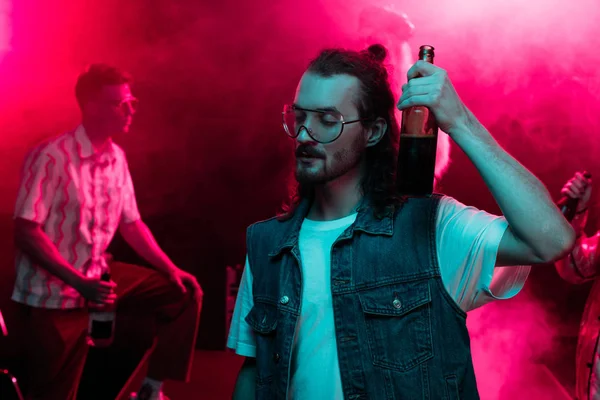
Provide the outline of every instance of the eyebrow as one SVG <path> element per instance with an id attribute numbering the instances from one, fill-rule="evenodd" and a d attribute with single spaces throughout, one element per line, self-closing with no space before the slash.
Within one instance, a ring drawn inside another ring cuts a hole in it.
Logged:
<path id="1" fill-rule="evenodd" d="M 294 103 L 292 106 L 301 110 L 313 111 L 326 112 L 332 112 L 341 113 L 336 107 L 332 106 L 320 107 L 312 109 L 313 108 L 306 108 Z"/>

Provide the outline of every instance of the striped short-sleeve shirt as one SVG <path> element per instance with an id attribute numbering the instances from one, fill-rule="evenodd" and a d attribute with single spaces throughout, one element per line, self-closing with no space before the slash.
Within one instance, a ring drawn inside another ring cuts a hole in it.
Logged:
<path id="1" fill-rule="evenodd" d="M 39 223 L 45 233 L 56 246 L 61 255 L 76 269 L 89 277 L 99 277 L 107 267 L 104 254 L 121 221 L 128 223 L 140 219 L 130 174 L 123 150 L 111 141 L 100 151 L 95 151 L 85 131 L 81 125 L 73 131 L 63 134 L 36 147 L 27 156 L 23 166 L 20 186 L 18 192 L 14 216 Z M 68 309 L 82 307 L 86 302 L 77 291 L 36 263 L 26 254 L 17 249 L 16 262 L 17 275 L 12 300 L 35 307 Z"/>

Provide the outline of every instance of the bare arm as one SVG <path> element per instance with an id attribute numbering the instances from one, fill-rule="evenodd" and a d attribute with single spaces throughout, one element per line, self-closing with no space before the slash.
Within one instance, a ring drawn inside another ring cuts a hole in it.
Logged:
<path id="1" fill-rule="evenodd" d="M 166 254 L 162 250 L 149 229 L 143 221 L 139 219 L 133 222 L 127 223 L 122 222 L 119 227 L 119 231 L 125 240 L 133 249 L 138 254 L 147 261 L 159 271 L 167 275 L 178 269 Z"/>
<path id="2" fill-rule="evenodd" d="M 572 228 L 557 208 L 544 185 L 530 172 L 499 146 L 489 133 L 469 111 L 467 123 L 457 129 L 451 136 L 465 152 L 478 170 L 501 210 L 509 225 L 501 241 L 498 252 L 497 265 L 518 265 L 550 262 L 565 256 L 574 243 L 575 235 Z"/>
<path id="3" fill-rule="evenodd" d="M 38 223 L 21 218 L 16 218 L 14 222 L 14 236 L 16 245 L 19 249 L 30 257 L 44 269 L 63 280 L 67 285 L 78 288 L 85 277 L 82 274 L 70 265 L 60 253 L 54 244 L 43 231 Z"/>
<path id="4" fill-rule="evenodd" d="M 234 400 L 253 400 L 255 396 L 256 362 L 255 358 L 246 357 L 244 362 L 240 370 L 236 381 L 232 398 Z"/>
<path id="5" fill-rule="evenodd" d="M 429 63 L 418 61 L 408 72 L 409 83 L 404 86 L 398 107 L 402 109 L 412 106 L 427 106 L 432 110 L 441 129 L 449 134 L 475 165 L 506 219 L 509 226 L 502 239 L 498 250 L 497 265 L 519 265 L 550 262 L 563 257 L 574 244 L 575 236 L 572 228 L 556 207 L 544 185 L 530 172 L 505 151 L 462 102 L 456 92 L 445 71 Z"/>

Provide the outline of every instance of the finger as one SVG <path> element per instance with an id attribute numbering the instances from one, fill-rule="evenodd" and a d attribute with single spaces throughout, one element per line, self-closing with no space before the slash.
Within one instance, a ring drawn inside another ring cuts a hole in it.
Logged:
<path id="1" fill-rule="evenodd" d="M 98 292 L 97 297 L 101 299 L 105 300 L 109 298 L 116 298 L 116 293 L 112 292 Z"/>
<path id="2" fill-rule="evenodd" d="M 566 193 L 567 196 L 572 198 L 575 199 L 579 198 L 581 196 L 572 188 L 571 188 L 567 190 Z"/>
<path id="3" fill-rule="evenodd" d="M 585 177 L 583 174 L 580 174 L 581 176 L 579 180 L 579 182 L 581 182 L 584 188 L 586 188 L 592 184 L 592 180 L 591 176 L 590 178 Z"/>
<path id="4" fill-rule="evenodd" d="M 111 305 L 115 304 L 116 299 L 106 298 L 108 299 L 104 299 L 103 304 L 106 305 Z"/>
<path id="5" fill-rule="evenodd" d="M 108 282 L 104 281 L 99 281 L 99 287 L 112 290 L 114 288 L 117 286 L 115 282 L 111 281 Z"/>
<path id="6" fill-rule="evenodd" d="M 592 180 L 590 176 L 590 178 L 585 177 L 583 173 L 577 172 L 574 179 L 582 185 L 582 189 L 585 189 L 592 184 Z"/>
<path id="7" fill-rule="evenodd" d="M 203 292 L 199 287 L 194 293 L 194 297 L 196 300 L 197 301 L 201 303 L 203 299 Z"/>
<path id="8" fill-rule="evenodd" d="M 187 291 L 187 289 L 185 285 L 182 281 L 181 278 L 177 278 L 175 281 L 175 283 L 179 288 L 182 292 L 182 293 L 186 293 Z"/>
<path id="9" fill-rule="evenodd" d="M 200 285 L 196 282 L 198 281 L 194 281 L 191 285 L 193 292 L 197 294 L 198 292 L 202 292 L 201 291 Z"/>
<path id="10" fill-rule="evenodd" d="M 418 95 L 425 95 L 429 94 L 438 89 L 438 85 L 434 83 L 430 83 L 422 85 L 403 85 L 403 92 L 401 97 L 399 101 L 407 97 Z"/>
<path id="11" fill-rule="evenodd" d="M 571 185 L 571 188 L 577 190 L 577 191 L 581 191 L 585 189 L 585 183 L 582 181 L 576 179 L 576 180 L 573 181 Z"/>
<path id="12" fill-rule="evenodd" d="M 439 79 L 438 79 L 434 76 L 426 76 L 422 77 L 418 77 L 418 79 L 412 79 L 403 85 L 403 87 L 405 86 L 409 88 L 409 87 L 413 87 L 425 85 L 429 85 L 439 83 Z"/>
<path id="13" fill-rule="evenodd" d="M 99 294 L 107 295 L 113 292 L 114 292 L 113 288 L 109 286 L 98 286 L 97 290 Z"/>
<path id="14" fill-rule="evenodd" d="M 567 185 L 561 190 L 561 194 L 565 196 L 572 197 L 571 185 Z"/>
<path id="15" fill-rule="evenodd" d="M 414 78 L 422 76 L 423 77 L 432 75 L 437 72 L 441 70 L 441 69 L 430 63 L 420 60 L 419 60 L 408 70 L 407 74 L 407 78 L 409 81 Z"/>
<path id="16" fill-rule="evenodd" d="M 397 106 L 398 109 L 401 110 L 411 107 L 416 106 L 429 106 L 431 102 L 430 96 L 426 95 L 416 95 L 418 96 L 413 96 L 405 98 L 401 98 Z"/>
<path id="17" fill-rule="evenodd" d="M 103 304 L 113 304 L 116 302 L 117 298 L 116 294 L 113 294 L 106 296 L 101 299 Z"/>

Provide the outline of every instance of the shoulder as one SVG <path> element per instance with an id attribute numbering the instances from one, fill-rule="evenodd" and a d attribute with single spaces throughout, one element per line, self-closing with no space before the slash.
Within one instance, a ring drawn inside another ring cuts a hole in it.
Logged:
<path id="1" fill-rule="evenodd" d="M 449 218 L 458 214 L 465 211 L 472 213 L 477 213 L 482 211 L 475 207 L 466 205 L 461 202 L 450 196 L 445 195 L 441 195 L 439 199 L 438 214 L 438 220 L 442 220 L 446 218 Z"/>
<path id="2" fill-rule="evenodd" d="M 248 226 L 247 230 L 248 232 L 259 233 L 271 231 L 275 228 L 281 227 L 290 221 L 284 219 L 276 215 L 264 220 L 257 221 L 252 224 Z"/>
<path id="3" fill-rule="evenodd" d="M 123 148 L 113 141 L 112 141 L 111 145 L 115 154 L 119 156 L 120 157 L 125 158 L 126 156 L 125 152 L 123 149 Z"/>
<path id="4" fill-rule="evenodd" d="M 125 165 L 127 165 L 127 161 L 126 154 L 122 147 L 117 144 L 113 141 L 111 144 L 112 148 L 112 152 L 113 151 L 116 158 Z"/>
<path id="5" fill-rule="evenodd" d="M 458 237 L 463 237 L 470 240 L 485 234 L 490 234 L 494 232 L 501 235 L 508 225 L 505 218 L 500 215 L 496 215 L 472 206 L 468 206 L 453 198 L 445 195 L 440 201 L 436 219 L 436 228 L 438 235 L 442 235 L 452 240 Z"/>
<path id="6" fill-rule="evenodd" d="M 30 162 L 37 162 L 41 161 L 43 162 L 49 160 L 53 161 L 64 156 L 65 149 L 70 148 L 70 142 L 72 141 L 71 132 L 68 132 L 49 138 L 44 139 L 33 146 L 26 154 L 25 159 Z"/>
<path id="7" fill-rule="evenodd" d="M 410 211 L 414 215 L 431 215 L 433 211 L 435 213 L 439 207 L 443 198 L 447 196 L 435 193 L 428 197 L 411 197 L 407 198 L 402 202 L 400 206 L 396 207 L 395 210 L 396 217 L 404 213 L 399 212 L 401 211 Z"/>
<path id="8" fill-rule="evenodd" d="M 501 218 L 501 216 L 489 213 L 488 212 L 473 206 L 466 205 L 450 196 L 444 195 L 440 197 L 438 211 L 438 218 L 442 219 L 445 217 L 450 217 L 455 216 L 459 214 L 469 216 L 475 216 L 483 218 L 490 218 L 492 219 Z"/>

